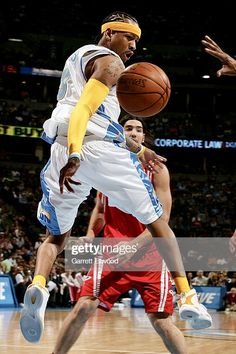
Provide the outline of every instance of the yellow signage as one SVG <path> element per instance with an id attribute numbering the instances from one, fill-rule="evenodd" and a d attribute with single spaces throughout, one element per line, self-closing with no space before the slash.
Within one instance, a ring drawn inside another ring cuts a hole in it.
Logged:
<path id="1" fill-rule="evenodd" d="M 5 135 L 9 136 L 22 137 L 36 138 L 40 138 L 43 131 L 43 128 L 31 127 L 12 126 L 8 125 L 0 125 L 0 135 Z"/>

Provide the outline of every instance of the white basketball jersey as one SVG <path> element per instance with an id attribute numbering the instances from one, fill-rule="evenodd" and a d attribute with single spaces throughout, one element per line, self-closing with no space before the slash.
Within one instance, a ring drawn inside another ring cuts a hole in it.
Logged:
<path id="1" fill-rule="evenodd" d="M 119 57 L 116 53 L 104 47 L 96 45 L 85 45 L 74 52 L 67 60 L 64 67 L 57 96 L 57 106 L 53 111 L 50 119 L 46 120 L 43 126 L 44 130 L 42 138 L 48 142 L 53 143 L 58 135 L 67 136 L 68 124 L 71 112 L 77 103 L 87 81 L 85 74 L 85 69 L 87 64 L 91 59 L 101 55 L 111 54 L 115 56 Z M 102 104 L 88 122 L 86 135 L 95 135 L 107 141 L 111 141 L 121 143 L 125 140 L 122 126 L 117 122 L 120 114 L 120 108 L 118 100 L 116 96 L 116 89 L 114 85 L 110 90 L 108 95 Z"/>

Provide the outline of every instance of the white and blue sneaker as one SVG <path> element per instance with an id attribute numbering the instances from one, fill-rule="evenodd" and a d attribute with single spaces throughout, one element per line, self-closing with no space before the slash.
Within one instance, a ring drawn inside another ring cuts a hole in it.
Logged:
<path id="1" fill-rule="evenodd" d="M 178 303 L 180 319 L 190 321 L 190 324 L 192 328 L 197 329 L 204 329 L 209 328 L 212 324 L 212 319 L 206 308 L 201 304 L 199 302 L 196 291 L 195 289 L 191 289 L 190 291 L 185 293 L 181 293 L 179 296 Z"/>
<path id="2" fill-rule="evenodd" d="M 196 318 L 191 321 L 190 322 L 191 327 L 194 329 L 205 329 L 211 327 L 212 323 L 212 319 L 211 315 L 207 312 L 207 310 L 205 306 L 201 304 L 199 304 L 200 308 L 200 315 Z"/>
<path id="3" fill-rule="evenodd" d="M 20 319 L 20 325 L 21 331 L 25 339 L 30 342 L 35 343 L 39 341 L 43 332 L 44 326 L 44 317 L 49 295 L 47 288 L 43 287 L 39 284 L 31 284 L 27 289 L 24 298 L 24 306 L 22 309 Z"/>

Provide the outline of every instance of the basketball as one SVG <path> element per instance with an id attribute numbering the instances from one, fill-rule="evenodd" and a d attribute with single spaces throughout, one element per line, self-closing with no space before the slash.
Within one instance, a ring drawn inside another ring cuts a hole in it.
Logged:
<path id="1" fill-rule="evenodd" d="M 138 62 L 127 67 L 120 76 L 116 85 L 117 96 L 121 107 L 129 114 L 140 117 L 151 117 L 163 110 L 170 98 L 171 88 L 169 79 L 164 70 L 159 67 L 158 66 L 148 62 Z"/>

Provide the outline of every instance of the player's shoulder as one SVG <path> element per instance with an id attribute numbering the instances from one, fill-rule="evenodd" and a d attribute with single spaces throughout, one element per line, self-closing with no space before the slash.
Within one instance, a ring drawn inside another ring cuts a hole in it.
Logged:
<path id="1" fill-rule="evenodd" d="M 92 53 L 93 53 L 96 55 L 100 55 L 105 54 L 112 55 L 116 57 L 120 58 L 119 55 L 112 50 L 104 46 L 102 46 L 95 44 L 88 44 L 78 48 L 80 49 L 76 50 L 84 53 L 84 55 L 88 55 Z"/>

